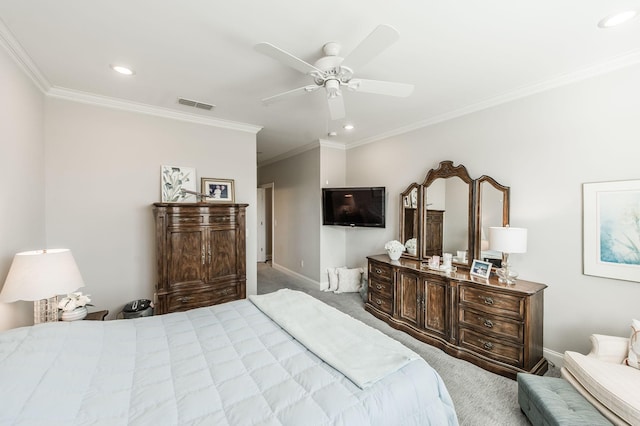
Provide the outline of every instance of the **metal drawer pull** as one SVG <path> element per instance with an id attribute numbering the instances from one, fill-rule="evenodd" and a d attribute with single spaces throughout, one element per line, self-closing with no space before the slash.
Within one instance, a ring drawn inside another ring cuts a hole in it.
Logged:
<path id="1" fill-rule="evenodd" d="M 382 303 L 383 302 L 379 299 L 376 299 L 375 301 L 377 305 L 381 305 Z"/>
<path id="2" fill-rule="evenodd" d="M 182 297 L 178 299 L 181 303 L 186 303 L 191 301 L 192 299 L 193 301 L 193 297 Z"/>
<path id="3" fill-rule="evenodd" d="M 378 274 L 382 274 L 382 270 L 381 269 L 377 269 L 374 271 Z"/>
<path id="4" fill-rule="evenodd" d="M 485 319 L 484 321 L 484 325 L 489 328 L 493 328 L 494 325 L 492 321 L 488 319 Z"/>
<path id="5" fill-rule="evenodd" d="M 383 287 L 379 284 L 376 284 L 376 289 L 381 290 L 382 288 Z"/>
<path id="6" fill-rule="evenodd" d="M 483 348 L 486 350 L 492 350 L 493 348 L 493 344 L 489 342 L 485 342 L 483 345 Z"/>
<path id="7" fill-rule="evenodd" d="M 222 291 L 223 295 L 226 295 L 232 292 L 234 290 L 230 288 L 226 288 Z"/>
<path id="8" fill-rule="evenodd" d="M 494 301 L 491 297 L 485 297 L 487 296 L 483 297 L 484 301 L 485 304 L 489 305 L 493 305 Z"/>

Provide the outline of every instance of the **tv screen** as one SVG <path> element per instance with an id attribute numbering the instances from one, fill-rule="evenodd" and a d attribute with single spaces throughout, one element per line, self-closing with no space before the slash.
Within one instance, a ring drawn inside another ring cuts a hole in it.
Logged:
<path id="1" fill-rule="evenodd" d="M 385 227 L 385 187 L 356 187 L 354 188 L 323 188 L 322 192 L 323 196 L 322 204 L 323 206 L 323 225 L 332 225 L 358 227 Z"/>

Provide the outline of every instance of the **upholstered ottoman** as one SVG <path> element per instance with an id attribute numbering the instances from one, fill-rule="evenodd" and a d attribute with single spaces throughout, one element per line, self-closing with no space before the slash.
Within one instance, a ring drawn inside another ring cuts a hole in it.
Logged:
<path id="1" fill-rule="evenodd" d="M 517 373 L 518 389 L 518 401 L 522 411 L 534 426 L 560 425 L 575 426 L 585 426 L 610 425 L 612 424 L 565 380 L 561 378 L 546 377 L 522 373 Z"/>

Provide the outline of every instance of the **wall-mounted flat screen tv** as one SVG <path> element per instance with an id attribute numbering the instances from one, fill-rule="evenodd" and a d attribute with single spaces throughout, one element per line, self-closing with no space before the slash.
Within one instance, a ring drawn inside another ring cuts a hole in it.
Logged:
<path id="1" fill-rule="evenodd" d="M 332 225 L 356 227 L 385 227 L 385 187 L 355 187 L 351 188 L 323 188 L 322 193 L 323 225 Z"/>

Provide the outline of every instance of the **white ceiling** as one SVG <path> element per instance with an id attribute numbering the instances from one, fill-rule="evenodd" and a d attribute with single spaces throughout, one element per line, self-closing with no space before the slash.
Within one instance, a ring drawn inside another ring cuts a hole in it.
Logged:
<path id="1" fill-rule="evenodd" d="M 166 0 L 0 0 L 0 37 L 37 73 L 46 91 L 71 96 L 85 93 L 212 118 L 263 126 L 258 135 L 258 162 L 265 162 L 321 139 L 353 145 L 444 119 L 640 61 L 640 18 L 614 29 L 598 29 L 597 24 L 602 17 L 622 8 L 640 8 L 640 1 L 570 0 L 483 0 L 434 1 L 430 0 L 327 0 L 320 2 L 293 0 L 172 1 Z M 265 107 L 260 99 L 311 83 L 311 78 L 253 50 L 255 43 L 267 41 L 311 63 L 322 56 L 322 46 L 330 40 L 342 43 L 344 57 L 379 24 L 389 24 L 400 32 L 400 40 L 355 73 L 358 77 L 415 84 L 415 90 L 409 98 L 397 98 L 345 91 L 346 119 L 331 122 L 322 90 Z M 177 104 L 178 96 L 217 105 L 209 113 Z M 124 63 L 135 69 L 134 77 L 124 77 L 110 70 L 109 64 Z M 351 121 L 357 128 L 347 133 L 341 125 Z M 339 136 L 327 137 L 329 131 L 337 131 Z"/>

